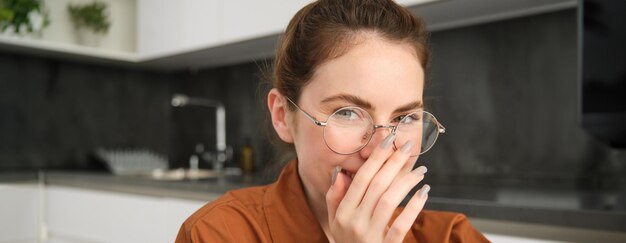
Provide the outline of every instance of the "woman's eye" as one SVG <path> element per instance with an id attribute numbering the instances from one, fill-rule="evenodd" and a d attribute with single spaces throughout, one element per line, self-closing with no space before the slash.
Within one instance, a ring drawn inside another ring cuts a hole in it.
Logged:
<path id="1" fill-rule="evenodd" d="M 420 120 L 420 116 L 417 114 L 412 114 L 408 115 L 403 115 L 396 117 L 393 121 L 393 123 L 398 123 L 402 122 L 404 124 L 409 124 Z"/>
<path id="2" fill-rule="evenodd" d="M 403 118 L 404 120 L 405 115 L 401 115 L 403 116 L 399 116 L 393 119 L 392 122 L 393 123 L 395 124 L 401 122 L 402 120 Z"/>
<path id="3" fill-rule="evenodd" d="M 357 111 L 349 109 L 344 109 L 337 111 L 335 114 L 338 118 L 352 120 L 359 119 L 359 115 L 357 112 Z"/>

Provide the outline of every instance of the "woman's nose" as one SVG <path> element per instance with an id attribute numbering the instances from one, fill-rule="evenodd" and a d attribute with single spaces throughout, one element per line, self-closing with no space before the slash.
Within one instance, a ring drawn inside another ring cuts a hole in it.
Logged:
<path id="1" fill-rule="evenodd" d="M 360 151 L 360 154 L 363 159 L 367 159 L 376 147 L 379 146 L 382 141 L 391 133 L 391 129 L 387 128 L 379 128 L 375 129 L 371 139 L 367 145 Z"/>

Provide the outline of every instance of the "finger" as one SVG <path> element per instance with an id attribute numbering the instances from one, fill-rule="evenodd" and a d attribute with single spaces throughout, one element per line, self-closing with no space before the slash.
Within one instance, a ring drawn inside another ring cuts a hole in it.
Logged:
<path id="1" fill-rule="evenodd" d="M 364 164 L 359 169 L 355 175 L 350 187 L 346 193 L 345 199 L 340 203 L 339 208 L 356 208 L 360 203 L 372 179 L 393 152 L 392 144 L 395 138 L 395 134 L 389 134 L 372 152 L 370 156 Z"/>
<path id="2" fill-rule="evenodd" d="M 412 198 L 400 214 L 395 220 L 389 229 L 387 234 L 385 237 L 385 242 L 401 242 L 404 238 L 409 229 L 411 228 L 420 212 L 421 212 L 427 200 L 430 186 L 424 185 Z"/>
<path id="3" fill-rule="evenodd" d="M 333 222 L 336 216 L 337 209 L 340 203 L 344 197 L 347 191 L 352 179 L 345 174 L 341 172 L 341 167 L 337 166 L 334 173 L 336 173 L 334 177 L 334 181 L 326 194 L 326 201 L 327 207 L 329 224 Z"/>
<path id="4" fill-rule="evenodd" d="M 385 205 L 388 203 L 393 203 L 393 201 L 388 202 L 389 198 L 382 198 L 382 196 L 390 187 L 395 178 L 400 177 L 405 177 L 398 175 L 402 167 L 406 164 L 408 159 L 410 156 L 410 152 L 414 145 L 414 141 L 409 141 L 395 152 L 391 156 L 372 180 L 360 205 L 360 209 L 367 213 L 371 216 L 378 203 L 382 200 Z M 418 183 L 409 184 L 411 187 Z M 396 205 L 390 210 L 394 211 Z"/>
<path id="5" fill-rule="evenodd" d="M 419 156 L 411 156 L 413 157 L 409 157 L 409 158 L 398 174 L 393 180 L 392 184 L 398 182 L 396 181 L 401 180 L 404 175 L 411 172 L 413 170 L 417 168 L 414 168 L 419 158 Z"/>
<path id="6" fill-rule="evenodd" d="M 408 173 L 409 173 L 414 170 L 419 158 L 419 154 L 418 156 L 413 156 L 409 157 L 404 165 L 401 169 L 397 176 L 394 178 L 392 184 L 397 182 L 397 181 L 402 179 L 402 177 Z"/>
<path id="7" fill-rule="evenodd" d="M 412 156 L 410 157 L 409 157 L 404 165 L 401 170 L 403 172 L 409 172 L 413 169 L 416 164 L 418 159 L 419 159 L 419 156 Z"/>
<path id="8" fill-rule="evenodd" d="M 376 222 L 379 227 L 385 226 L 390 220 L 394 212 L 398 206 L 406 196 L 418 183 L 422 181 L 427 170 L 426 166 L 421 166 L 406 174 L 392 184 L 386 192 L 381 197 L 375 207 L 372 217 L 372 222 Z"/>
<path id="9" fill-rule="evenodd" d="M 419 157 L 419 155 L 417 156 L 412 156 L 407 159 L 407 161 L 400 171 L 400 173 L 394 179 L 392 183 L 392 184 L 397 182 L 395 181 L 401 180 L 402 176 L 406 174 L 406 173 L 410 173 L 413 170 L 417 168 L 415 167 L 418 161 Z"/>

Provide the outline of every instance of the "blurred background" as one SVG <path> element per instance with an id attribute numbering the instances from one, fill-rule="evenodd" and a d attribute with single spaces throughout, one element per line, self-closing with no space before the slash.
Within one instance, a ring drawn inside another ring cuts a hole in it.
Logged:
<path id="1" fill-rule="evenodd" d="M 275 45 L 291 16 L 309 1 L 137 0 L 70 0 L 22 1 L 0 0 L 0 203 L 13 206 L 0 209 L 0 242 L 171 242 L 180 224 L 191 212 L 229 189 L 269 183 L 286 157 L 274 150 L 266 135 L 266 83 Z M 434 148 L 417 160 L 429 168 L 426 182 L 433 186 L 427 209 L 463 212 L 494 242 L 626 242 L 626 57 L 625 4 L 620 1 L 596 0 L 441 0 L 429 1 L 407 0 L 397 1 L 425 20 L 431 33 L 432 61 L 425 92 L 426 107 L 447 127 Z M 95 214 L 98 207 L 112 216 L 95 232 L 83 224 L 104 216 Z M 19 8 L 20 2 L 30 2 L 30 11 Z M 146 226 L 147 218 L 160 223 Z"/>

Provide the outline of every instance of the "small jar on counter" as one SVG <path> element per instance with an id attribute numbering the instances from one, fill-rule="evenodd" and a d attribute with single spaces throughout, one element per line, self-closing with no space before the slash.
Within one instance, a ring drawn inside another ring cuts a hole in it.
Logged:
<path id="1" fill-rule="evenodd" d="M 254 170 L 254 152 L 250 142 L 250 139 L 246 139 L 244 145 L 241 149 L 240 160 L 240 166 L 244 174 L 250 174 L 255 171 Z"/>

